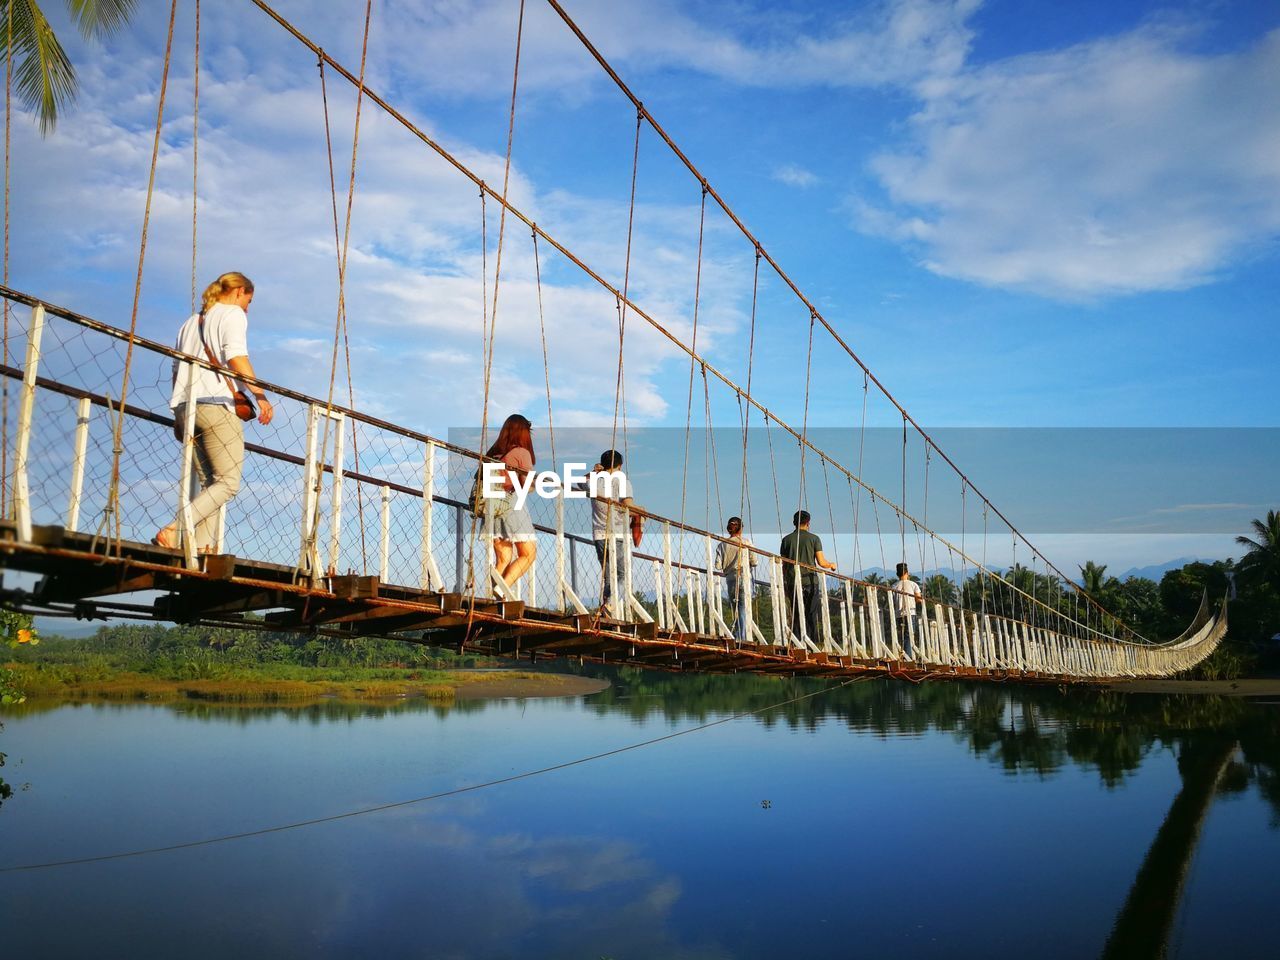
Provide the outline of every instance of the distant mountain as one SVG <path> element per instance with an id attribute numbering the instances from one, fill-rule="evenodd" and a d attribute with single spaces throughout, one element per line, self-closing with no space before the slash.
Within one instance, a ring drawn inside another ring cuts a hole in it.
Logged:
<path id="1" fill-rule="evenodd" d="M 1192 557 L 1182 557 L 1165 563 L 1149 566 L 1131 568 L 1117 576 L 1122 581 L 1131 577 L 1144 578 L 1159 582 L 1166 572 L 1178 569 L 1192 562 L 1200 562 L 1204 558 Z M 1214 562 L 1211 560 L 1203 560 L 1203 562 Z"/>
<path id="2" fill-rule="evenodd" d="M 110 625 L 103 621 L 85 621 L 56 617 L 44 617 L 38 616 L 34 618 L 33 625 L 40 636 L 47 637 L 59 636 L 67 638 L 83 638 L 93 636 L 100 627 Z"/>

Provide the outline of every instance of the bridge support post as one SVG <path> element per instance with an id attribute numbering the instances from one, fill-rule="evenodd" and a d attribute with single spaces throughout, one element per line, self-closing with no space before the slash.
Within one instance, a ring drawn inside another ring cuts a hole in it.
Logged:
<path id="1" fill-rule="evenodd" d="M 196 569 L 198 563 L 195 542 L 195 529 L 190 507 L 195 485 L 194 471 L 195 449 L 194 433 L 195 429 L 196 403 L 194 384 L 196 372 L 195 364 L 188 363 L 181 365 L 185 375 L 183 414 L 183 451 L 178 496 L 177 522 L 181 535 L 181 542 L 187 569 Z"/>
<path id="2" fill-rule="evenodd" d="M 334 462 L 334 484 L 331 516 L 330 565 L 336 571 L 339 531 L 344 413 L 330 410 L 323 404 L 312 402 L 308 408 L 307 428 L 305 445 L 304 478 L 298 569 L 303 576 L 315 580 L 324 576 L 319 549 L 319 500 L 323 483 L 323 467 L 325 451 L 319 450 L 320 418 L 325 417 L 337 423 Z"/>
<path id="3" fill-rule="evenodd" d="M 345 424 L 345 415 L 339 412 L 333 412 L 329 414 L 336 424 L 330 518 L 331 523 L 328 566 L 328 570 L 336 575 L 339 569 L 342 496 L 344 476 Z M 387 580 L 385 573 L 381 579 L 384 584 Z"/>
<path id="4" fill-rule="evenodd" d="M 454 544 L 455 574 L 455 592 L 460 594 L 465 592 L 466 578 L 466 573 L 464 561 L 464 531 L 463 508 L 459 505 L 454 507 Z"/>
<path id="5" fill-rule="evenodd" d="M 28 473 L 28 460 L 35 399 L 36 386 L 45 316 L 44 306 L 38 303 L 32 310 L 29 328 L 19 409 L 14 475 L 14 506 L 19 539 L 24 542 L 30 542 L 33 536 Z"/>
<path id="6" fill-rule="evenodd" d="M 89 423 L 90 424 L 91 402 L 89 397 L 82 397 L 77 401 L 76 412 L 76 423 L 72 469 L 66 528 L 73 531 L 78 528 L 86 460 Z"/>
<path id="7" fill-rule="evenodd" d="M 660 629 L 668 629 L 669 619 L 666 608 L 665 595 L 663 588 L 663 567 L 660 560 L 652 560 L 655 589 L 655 598 L 657 610 L 657 621 Z"/>
<path id="8" fill-rule="evenodd" d="M 626 513 L 626 523 L 625 528 L 627 532 L 623 542 L 624 586 L 625 597 L 624 608 L 627 620 L 632 620 L 632 614 L 642 622 L 652 623 L 654 619 L 634 595 L 633 573 L 634 555 L 634 542 L 630 529 L 631 519 L 629 509 Z"/>
<path id="9" fill-rule="evenodd" d="M 566 545 L 564 531 L 564 496 L 556 498 L 555 553 L 556 588 L 554 593 L 555 601 L 555 609 L 561 612 L 567 612 L 565 589 L 566 571 Z"/>
<path id="10" fill-rule="evenodd" d="M 817 601 L 821 606 L 819 622 L 819 628 L 821 632 L 821 647 L 824 652 L 831 652 L 834 648 L 826 574 L 819 571 L 819 587 Z"/>
<path id="11" fill-rule="evenodd" d="M 561 495 L 556 502 L 556 545 L 557 601 L 561 612 L 568 612 L 570 607 L 581 615 L 588 612 L 577 591 L 576 541 L 566 539 L 565 530 L 564 499 Z M 570 569 L 570 582 L 565 581 L 566 540 L 568 547 L 568 557 Z"/>
<path id="12" fill-rule="evenodd" d="M 319 558 L 316 538 L 318 521 L 319 471 L 317 459 L 317 431 L 320 409 L 316 404 L 310 404 L 308 411 L 305 452 L 299 557 L 298 566 L 303 576 L 314 579 L 319 576 Z"/>
<path id="13" fill-rule="evenodd" d="M 424 451 L 422 513 L 420 563 L 420 585 L 422 590 L 443 592 L 444 586 L 433 552 L 434 483 L 436 444 L 427 440 Z"/>
<path id="14" fill-rule="evenodd" d="M 888 617 L 889 630 L 888 630 L 891 655 L 894 659 L 906 659 L 909 655 L 908 650 L 900 642 L 898 634 L 898 626 L 892 597 L 887 597 Z"/>
<path id="15" fill-rule="evenodd" d="M 664 523 L 663 536 L 663 569 L 662 584 L 668 616 L 668 629 L 674 630 L 678 627 L 681 632 L 689 632 L 689 627 L 685 624 L 675 600 L 674 579 L 671 548 L 670 525 Z"/>
<path id="16" fill-rule="evenodd" d="M 384 484 L 381 489 L 380 534 L 380 582 L 385 583 L 390 582 L 389 554 L 390 549 L 391 489 L 389 485 Z"/>

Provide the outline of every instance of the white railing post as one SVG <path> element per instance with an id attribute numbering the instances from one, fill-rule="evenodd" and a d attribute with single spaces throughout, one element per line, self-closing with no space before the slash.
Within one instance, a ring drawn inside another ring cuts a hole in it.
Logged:
<path id="1" fill-rule="evenodd" d="M 537 561 L 538 553 L 537 549 L 536 532 L 535 530 L 534 551 L 535 549 L 533 562 L 530 565 L 526 576 L 522 582 L 527 580 L 528 586 L 528 605 L 532 607 L 537 607 Z"/>
<path id="2" fill-rule="evenodd" d="M 567 549 L 573 549 L 573 543 L 566 543 L 565 524 L 565 503 L 563 494 L 556 500 L 556 545 L 557 601 L 561 612 L 568 612 L 570 607 L 579 614 L 588 614 L 586 606 L 581 600 L 566 574 L 566 559 Z"/>
<path id="3" fill-rule="evenodd" d="M 298 566 L 303 575 L 313 578 L 320 577 L 320 565 L 317 539 L 319 482 L 320 469 L 317 460 L 317 438 L 320 408 L 313 402 L 308 408 L 305 453 L 299 559 Z"/>
<path id="4" fill-rule="evenodd" d="M 744 642 L 755 643 L 758 629 L 755 623 L 754 598 L 755 593 L 754 558 L 748 546 L 744 552 L 740 553 L 740 560 L 745 556 L 745 563 L 740 567 L 738 575 L 739 589 L 741 593 L 739 604 L 740 610 L 735 610 L 735 616 L 741 613 L 745 621 L 744 629 L 740 630 Z"/>
<path id="5" fill-rule="evenodd" d="M 607 583 L 609 590 L 609 601 L 608 605 L 609 615 L 616 620 L 624 620 L 620 595 L 619 572 L 620 560 L 618 556 L 619 544 L 617 539 L 613 535 L 612 526 L 606 525 L 605 554 L 604 558 L 606 574 L 603 580 Z"/>
<path id="6" fill-rule="evenodd" d="M 620 605 L 620 620 L 631 621 L 633 599 L 632 566 L 633 552 L 633 536 L 631 532 L 631 517 L 630 510 L 623 505 L 622 511 L 624 536 L 621 545 L 621 555 L 618 560 L 622 564 L 621 579 L 622 595 Z"/>
<path id="7" fill-rule="evenodd" d="M 554 595 L 555 599 L 556 609 L 563 612 L 567 609 L 566 604 L 565 582 L 566 578 L 566 548 L 564 526 L 564 497 L 563 490 L 556 500 L 555 539 L 555 560 L 556 586 Z"/>
<path id="8" fill-rule="evenodd" d="M 879 604 L 879 591 L 872 585 L 866 584 L 863 589 L 866 605 L 866 616 L 872 643 L 872 655 L 874 659 L 881 660 L 891 659 L 891 651 L 888 650 L 883 638 L 883 626 Z"/>
<path id="9" fill-rule="evenodd" d="M 33 309 L 29 328 L 19 409 L 16 452 L 14 470 L 14 507 L 20 541 L 30 542 L 33 536 L 28 471 L 28 462 L 41 344 L 45 314 L 43 305 L 37 304 Z"/>
<path id="10" fill-rule="evenodd" d="M 331 495 L 329 561 L 328 570 L 336 574 L 338 569 L 340 545 L 342 494 L 344 474 L 345 415 L 340 412 L 333 412 L 329 415 L 336 423 L 336 428 Z"/>
<path id="11" fill-rule="evenodd" d="M 196 366 L 192 363 L 185 363 L 183 367 L 185 374 L 183 413 L 183 450 L 178 497 L 177 521 L 185 562 L 188 568 L 195 569 L 197 565 L 195 530 L 191 508 L 191 502 L 195 485 L 195 441 L 194 437 L 197 407 L 195 393 Z"/>
<path id="12" fill-rule="evenodd" d="M 66 528 L 70 530 L 77 530 L 80 515 L 91 408 L 90 397 L 79 397 L 76 408 L 76 423 L 70 492 Z"/>
<path id="13" fill-rule="evenodd" d="M 427 440 L 424 453 L 422 509 L 420 586 L 425 591 L 433 590 L 443 592 L 445 586 L 433 553 L 433 530 L 435 457 L 436 443 Z"/>
<path id="14" fill-rule="evenodd" d="M 780 646 L 784 644 L 784 636 L 782 631 L 781 591 L 779 582 L 778 563 L 776 558 L 770 557 L 768 561 L 769 565 L 769 584 L 771 615 L 773 630 L 773 645 Z"/>
<path id="15" fill-rule="evenodd" d="M 381 488 L 381 530 L 380 553 L 380 582 L 389 583 L 389 563 L 390 541 L 391 511 L 391 487 L 385 484 Z"/>
<path id="16" fill-rule="evenodd" d="M 665 600 L 665 593 L 663 587 L 663 566 L 660 560 L 656 559 L 652 561 L 655 589 L 655 599 L 657 610 L 657 621 L 660 629 L 668 629 L 669 621 Z"/>
<path id="17" fill-rule="evenodd" d="M 215 554 L 224 554 L 224 545 L 226 525 L 226 503 L 222 503 L 219 508 L 216 529 L 214 548 Z"/>
<path id="18" fill-rule="evenodd" d="M 704 537 L 706 550 L 706 584 L 705 611 L 706 633 L 713 635 L 719 635 L 717 624 L 719 609 L 718 601 L 720 596 L 720 591 L 716 582 L 715 550 L 711 536 L 707 533 Z"/>
<path id="19" fill-rule="evenodd" d="M 810 646 L 811 640 L 808 634 L 808 624 L 807 620 L 808 612 L 804 603 L 801 570 L 797 565 L 793 565 L 793 576 L 792 595 L 793 603 L 791 620 L 798 629 L 795 633 L 802 650 Z M 791 629 L 790 623 L 787 629 Z"/>
<path id="20" fill-rule="evenodd" d="M 819 571 L 818 594 L 817 602 L 821 604 L 821 612 L 819 620 L 819 627 L 822 634 L 822 648 L 824 652 L 830 652 L 833 645 L 832 628 L 828 598 L 826 574 Z"/>
<path id="21" fill-rule="evenodd" d="M 663 538 L 663 588 L 665 592 L 668 617 L 668 629 L 674 630 L 678 628 L 682 632 L 691 632 L 681 616 L 676 600 L 671 548 L 670 525 L 664 523 Z"/>

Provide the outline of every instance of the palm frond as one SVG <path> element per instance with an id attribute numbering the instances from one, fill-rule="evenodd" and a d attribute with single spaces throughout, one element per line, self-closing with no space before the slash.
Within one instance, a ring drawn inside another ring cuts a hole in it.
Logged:
<path id="1" fill-rule="evenodd" d="M 37 113 L 42 134 L 46 135 L 55 128 L 59 110 L 74 98 L 76 87 L 75 70 L 45 17 L 36 0 L 8 0 L 0 9 L 7 29 L 8 16 L 12 16 L 15 89 L 22 107 Z"/>
<path id="2" fill-rule="evenodd" d="M 106 36 L 126 24 L 136 7 L 137 0 L 67 0 L 70 11 L 82 35 L 87 38 Z"/>

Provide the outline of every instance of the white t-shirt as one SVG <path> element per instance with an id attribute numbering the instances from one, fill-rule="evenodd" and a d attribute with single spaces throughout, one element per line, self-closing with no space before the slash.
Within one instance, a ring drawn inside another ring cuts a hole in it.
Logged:
<path id="1" fill-rule="evenodd" d="M 204 331 L 204 342 L 217 361 L 226 367 L 231 357 L 248 357 L 247 340 L 247 316 L 241 307 L 223 303 L 215 303 L 205 312 Z M 194 368 L 194 395 L 198 403 L 221 403 L 228 406 L 233 406 L 233 395 L 223 374 L 204 367 L 175 360 L 174 364 L 175 380 L 169 407 L 177 409 L 186 399 L 186 380 L 188 368 Z M 199 314 L 194 314 L 181 326 L 175 346 L 182 353 L 208 360 L 200 335 Z M 237 389 L 245 389 L 243 385 L 233 378 Z"/>
<path id="2" fill-rule="evenodd" d="M 632 498 L 632 492 L 629 480 L 622 470 L 598 471 L 588 475 L 588 491 L 592 491 L 591 478 L 599 476 L 597 483 L 600 492 L 607 500 L 592 499 L 592 535 L 594 540 L 608 540 L 610 530 L 613 539 L 622 539 L 629 535 L 628 524 L 623 508 L 617 503 L 609 503 L 608 500 L 620 500 Z"/>
<path id="3" fill-rule="evenodd" d="M 892 595 L 896 616 L 901 617 L 914 617 L 917 613 L 917 606 L 922 592 L 919 584 L 909 579 L 898 579 L 890 589 Z"/>

